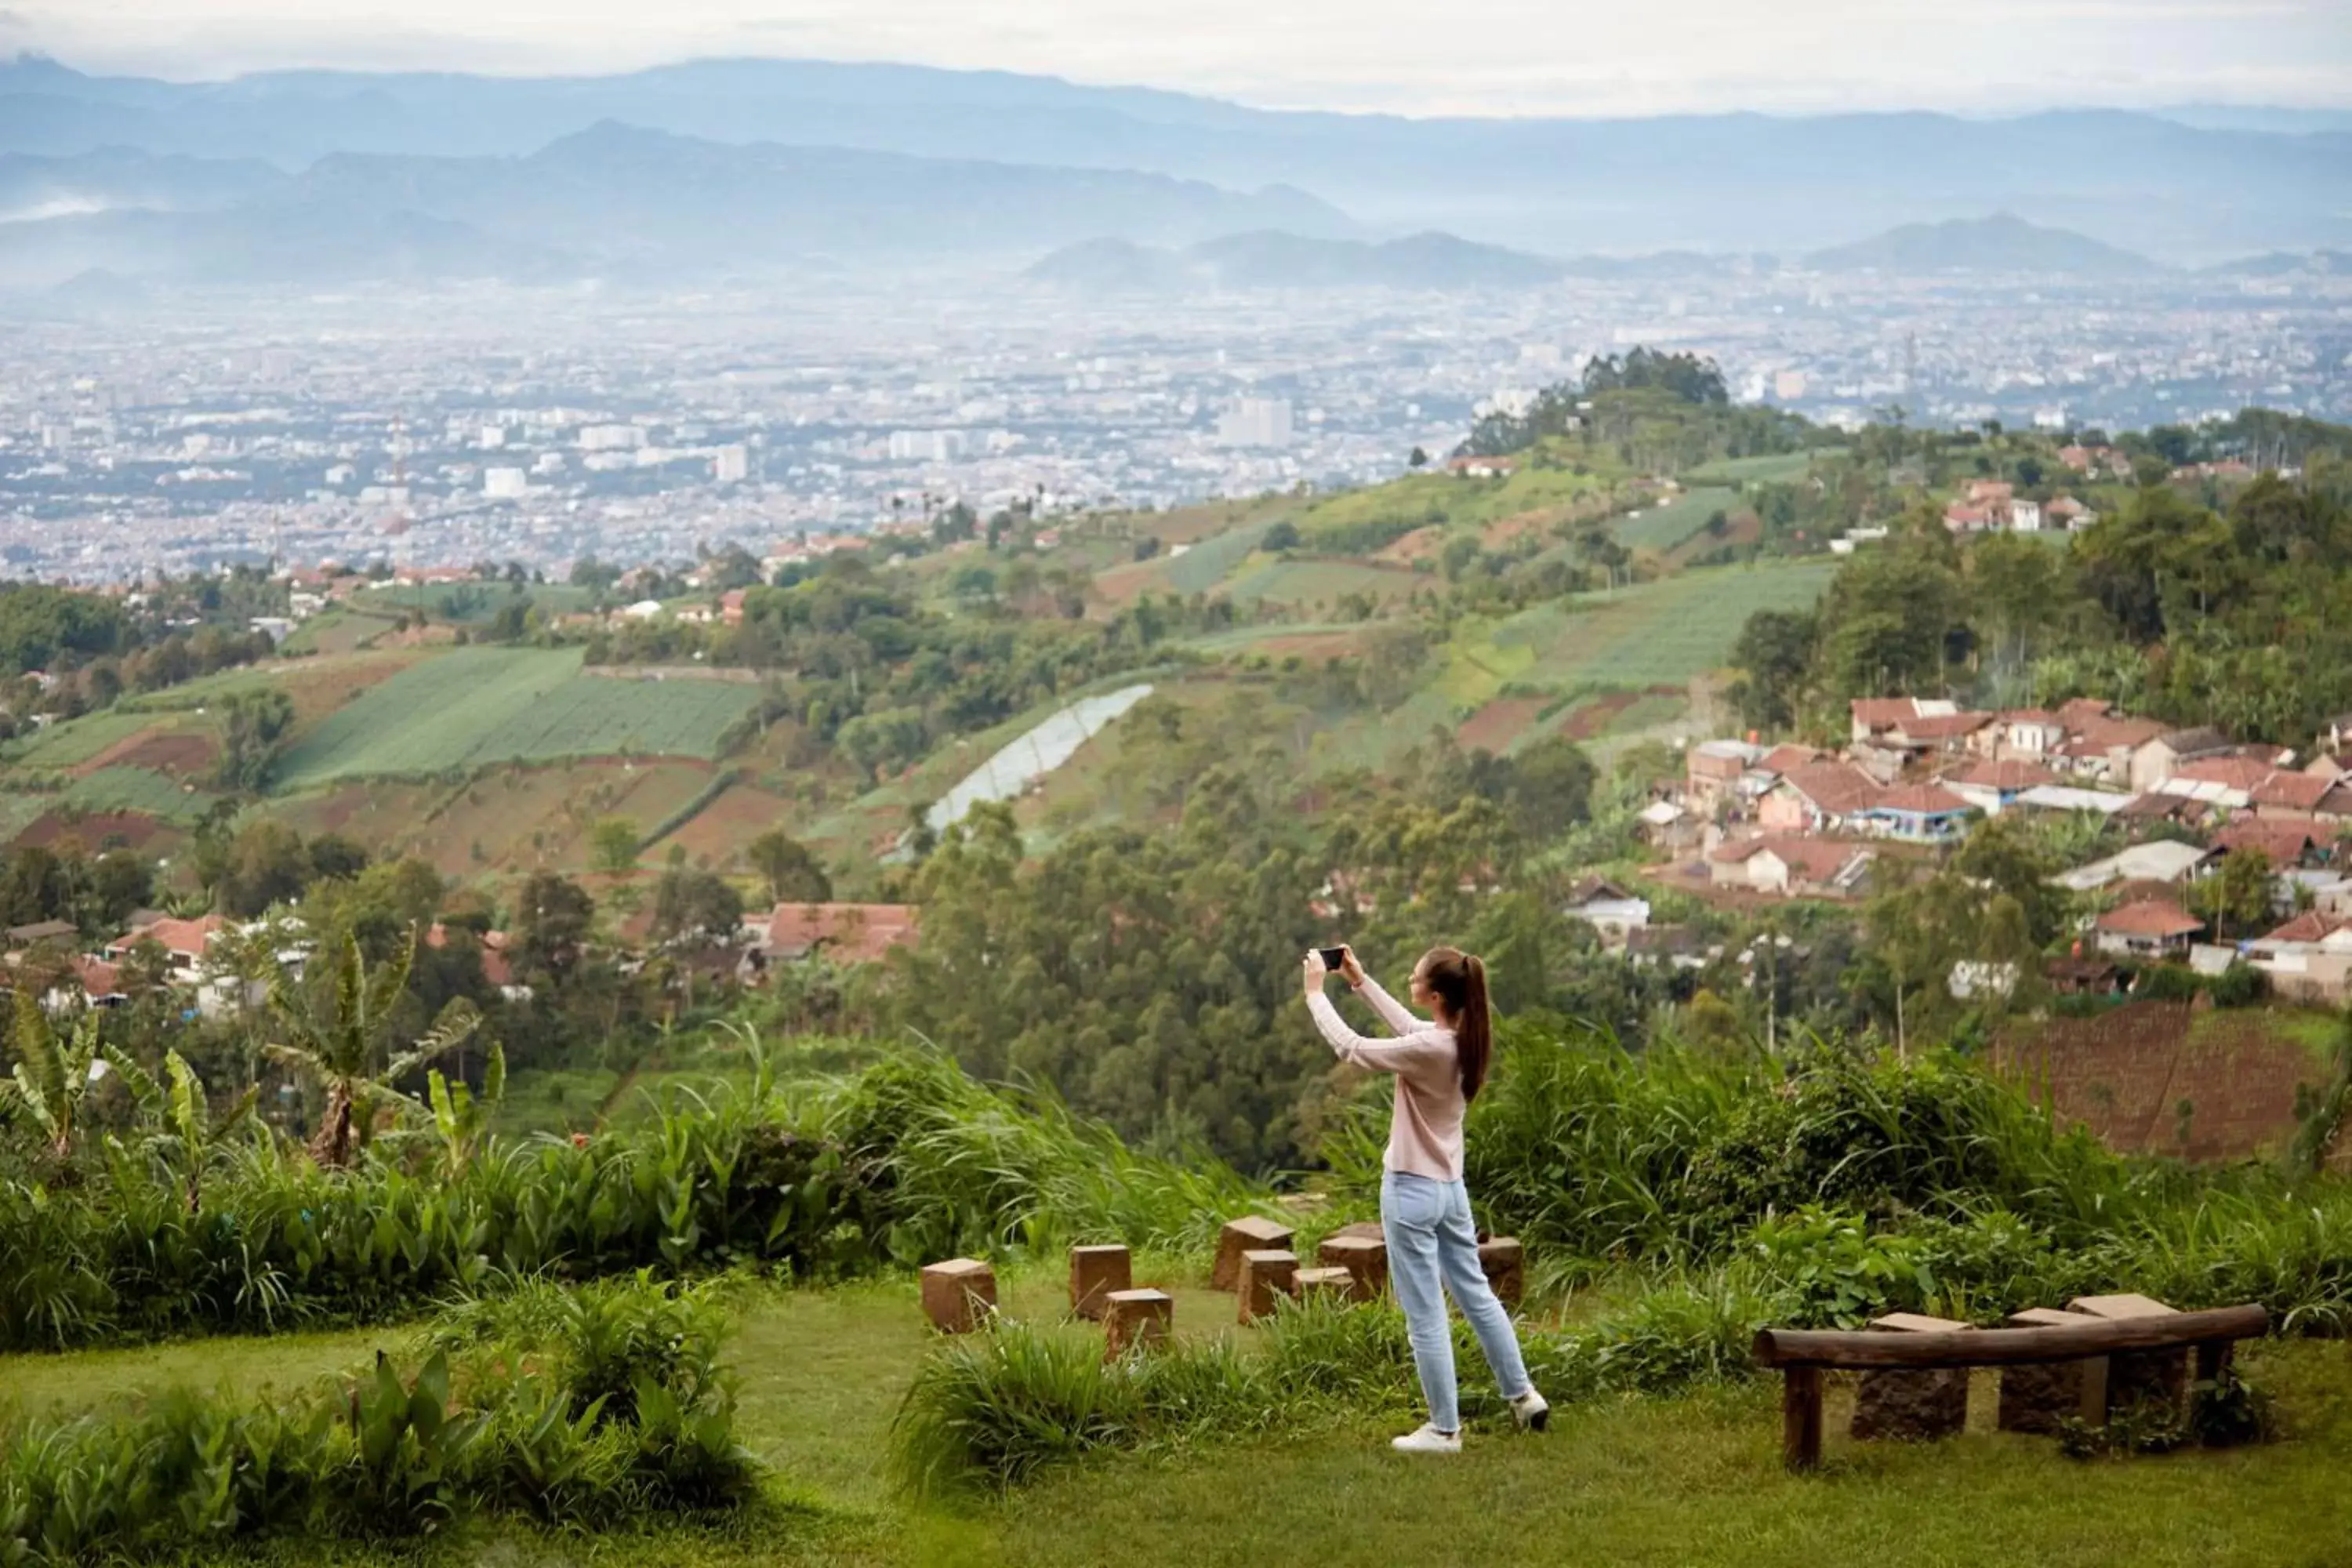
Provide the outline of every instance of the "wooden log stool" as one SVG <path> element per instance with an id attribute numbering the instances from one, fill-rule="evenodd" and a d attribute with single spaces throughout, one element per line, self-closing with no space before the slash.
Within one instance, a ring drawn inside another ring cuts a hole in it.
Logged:
<path id="1" fill-rule="evenodd" d="M 1123 1245 L 1073 1246 L 1070 1252 L 1070 1297 L 1073 1314 L 1082 1318 L 1099 1319 L 1105 1312 L 1105 1298 L 1114 1291 L 1128 1291 L 1132 1286 L 1130 1250 Z"/>
<path id="2" fill-rule="evenodd" d="M 1352 1222 L 1326 1234 L 1328 1237 L 1364 1238 L 1385 1241 L 1385 1229 L 1381 1222 L 1376 1221 Z"/>
<path id="3" fill-rule="evenodd" d="M 1389 1272 L 1385 1240 L 1381 1237 L 1336 1233 L 1322 1239 L 1317 1253 L 1319 1266 L 1345 1269 L 1349 1277 L 1349 1298 L 1359 1302 L 1376 1300 L 1387 1288 Z"/>
<path id="4" fill-rule="evenodd" d="M 2182 1409 L 2188 1384 L 2188 1348 L 2122 1352 L 2084 1365 L 2084 1419 L 2103 1425 L 2110 1413 L 2141 1403 L 2158 1404 L 2176 1413 Z M 2178 1315 L 2177 1310 L 2142 1294 L 2120 1294 L 2078 1298 L 2068 1303 L 2068 1311 L 2109 1321 Z"/>
<path id="5" fill-rule="evenodd" d="M 1243 1253 L 1251 1250 L 1282 1250 L 1289 1248 L 1295 1234 L 1293 1228 L 1279 1222 L 1251 1215 L 1229 1222 L 1223 1226 L 1211 1279 L 1212 1289 L 1236 1289 L 1241 1280 Z"/>
<path id="6" fill-rule="evenodd" d="M 933 1327 L 944 1332 L 968 1332 L 982 1325 L 997 1306 L 997 1289 L 992 1269 L 986 1263 L 968 1258 L 956 1258 L 927 1266 L 921 1269 L 921 1296 L 924 1311 Z"/>
<path id="7" fill-rule="evenodd" d="M 1237 1321 L 1245 1325 L 1274 1312 L 1276 1297 L 1292 1293 L 1299 1263 L 1295 1254 L 1286 1249 L 1255 1248 L 1241 1253 Z"/>
<path id="8" fill-rule="evenodd" d="M 1860 1378 L 1850 1430 L 1854 1439 L 1935 1439 L 1958 1435 L 1966 1426 L 1969 1373 L 1965 1366 L 1907 1371 L 1884 1370 L 1864 1372 Z M 1870 1330 L 1882 1332 L 1938 1332 L 1969 1330 L 1967 1323 L 1912 1313 L 1893 1313 L 1871 1321 Z"/>
<path id="9" fill-rule="evenodd" d="M 1109 1291 L 1103 1298 L 1102 1318 L 1106 1325 L 1106 1360 L 1116 1359 L 1132 1351 L 1165 1346 L 1172 1331 L 1172 1298 L 1165 1292 L 1151 1288 Z"/>
<path id="10" fill-rule="evenodd" d="M 1522 1300 L 1524 1288 L 1524 1248 L 1517 1237 L 1490 1237 L 1481 1238 L 1478 1247 L 1479 1262 L 1487 1282 L 1497 1297 L 1507 1307 L 1516 1309 Z"/>
<path id="11" fill-rule="evenodd" d="M 2003 1366 L 2000 1374 L 1997 1422 L 2000 1430 L 2041 1435 L 2054 1435 L 2065 1419 L 2082 1415 L 2084 1363 L 2078 1361 Z M 2004 1321 L 2004 1327 L 2024 1329 L 2065 1327 L 2080 1323 L 2082 1315 L 2037 1307 L 2012 1314 Z"/>
<path id="12" fill-rule="evenodd" d="M 1323 1296 L 1337 1301 L 1345 1302 L 1355 1300 L 1352 1277 L 1346 1267 L 1317 1267 L 1297 1268 L 1293 1282 L 1295 1293 L 1303 1300 L 1311 1296 Z"/>

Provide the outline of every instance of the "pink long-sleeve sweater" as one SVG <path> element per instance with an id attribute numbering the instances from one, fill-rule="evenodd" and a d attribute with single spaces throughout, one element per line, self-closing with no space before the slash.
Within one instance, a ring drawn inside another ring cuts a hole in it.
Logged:
<path id="1" fill-rule="evenodd" d="M 1368 976 L 1359 992 L 1398 1037 L 1386 1040 L 1369 1039 L 1349 1028 L 1328 996 L 1318 990 L 1307 997 L 1311 1016 L 1339 1058 L 1396 1077 L 1391 1134 L 1384 1160 L 1385 1168 L 1448 1182 L 1463 1177 L 1465 1099 L 1462 1092 L 1455 1038 L 1453 1030 L 1417 1018 Z"/>

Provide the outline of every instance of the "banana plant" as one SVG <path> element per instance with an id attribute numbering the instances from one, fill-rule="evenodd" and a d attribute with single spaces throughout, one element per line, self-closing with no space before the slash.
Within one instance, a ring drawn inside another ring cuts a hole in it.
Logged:
<path id="1" fill-rule="evenodd" d="M 251 1085 L 226 1111 L 215 1115 L 201 1077 L 176 1050 L 167 1050 L 164 1064 L 170 1087 L 164 1089 L 133 1060 L 109 1047 L 107 1054 L 152 1130 L 148 1145 L 181 1175 L 188 1214 L 201 1211 L 203 1178 L 219 1148 L 252 1121 L 259 1090 Z"/>
<path id="2" fill-rule="evenodd" d="M 82 1100 L 104 1070 L 96 1066 L 103 1052 L 110 1060 L 117 1054 L 100 1045 L 97 1015 L 86 1011 L 62 1037 L 39 1002 L 28 989 L 16 992 L 10 1043 L 16 1060 L 10 1079 L 0 1083 L 45 1140 L 47 1152 L 59 1163 L 69 1157 L 79 1125 Z"/>
<path id="3" fill-rule="evenodd" d="M 414 933 L 394 959 L 370 966 L 355 936 L 347 936 L 333 951 L 326 985 L 305 984 L 282 969 L 271 981 L 268 1005 L 280 1038 L 266 1046 L 268 1056 L 324 1086 L 327 1105 L 309 1147 L 313 1159 L 324 1168 L 347 1168 L 373 1131 L 376 1110 L 383 1105 L 414 1110 L 414 1103 L 394 1087 L 395 1082 L 461 1044 L 478 1029 L 482 1017 L 469 1000 L 453 997 L 426 1033 L 389 1056 L 396 1008 L 404 994 L 416 944 Z"/>
<path id="4" fill-rule="evenodd" d="M 436 1068 L 428 1072 L 428 1100 L 434 1125 L 442 1145 L 446 1172 L 453 1177 L 465 1170 L 483 1142 L 506 1089 L 506 1067 L 501 1046 L 493 1041 L 488 1052 L 482 1091 L 478 1099 L 462 1079 L 450 1080 Z"/>

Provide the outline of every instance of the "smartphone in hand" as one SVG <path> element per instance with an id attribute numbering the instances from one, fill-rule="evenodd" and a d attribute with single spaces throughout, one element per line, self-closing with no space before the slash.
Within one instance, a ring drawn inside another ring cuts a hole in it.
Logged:
<path id="1" fill-rule="evenodd" d="M 1344 946 L 1319 948 L 1316 950 L 1321 958 L 1326 969 L 1336 974 L 1342 970 L 1349 950 Z"/>

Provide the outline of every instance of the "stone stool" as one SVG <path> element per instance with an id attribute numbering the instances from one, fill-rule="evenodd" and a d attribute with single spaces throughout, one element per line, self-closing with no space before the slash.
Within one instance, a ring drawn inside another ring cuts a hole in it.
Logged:
<path id="1" fill-rule="evenodd" d="M 1241 1269 L 1238 1289 L 1238 1321 L 1247 1325 L 1275 1311 L 1275 1298 L 1293 1292 L 1298 1264 L 1295 1254 L 1286 1249 L 1250 1249 L 1241 1254 Z"/>
<path id="2" fill-rule="evenodd" d="M 2065 1419 L 2082 1415 L 2083 1361 L 2004 1366 L 2000 1372 L 1997 1426 L 2000 1430 L 2043 1435 L 2055 1434 Z M 2004 1327 L 2026 1329 L 2078 1326 L 2081 1315 L 2037 1307 L 2012 1314 L 2004 1321 Z"/>
<path id="3" fill-rule="evenodd" d="M 2182 1409 L 2188 1384 L 2188 1347 L 2163 1350 L 2120 1352 L 2105 1358 L 2104 1411 L 2109 1413 L 2142 1402 L 2158 1403 L 2177 1414 Z M 2140 1294 L 2119 1294 L 2078 1298 L 2068 1303 L 2068 1312 L 2111 1321 L 2177 1314 L 2177 1309 Z M 2085 1366 L 2086 1376 L 2098 1377 L 2095 1363 Z M 2089 1393 L 2085 1394 L 2085 1406 L 2093 1404 Z"/>
<path id="4" fill-rule="evenodd" d="M 1133 1349 L 1153 1348 L 1167 1344 L 1172 1331 L 1172 1298 L 1165 1292 L 1150 1289 L 1112 1290 L 1104 1296 L 1102 1316 L 1106 1325 L 1106 1359 L 1115 1359 Z"/>
<path id="5" fill-rule="evenodd" d="M 921 1296 L 924 1311 L 934 1328 L 945 1332 L 966 1332 L 981 1326 L 996 1309 L 998 1293 L 992 1269 L 986 1263 L 968 1258 L 956 1258 L 923 1267 L 921 1273 Z"/>
<path id="6" fill-rule="evenodd" d="M 1073 1246 L 1070 1254 L 1070 1300 L 1075 1316 L 1096 1320 L 1104 1314 L 1104 1299 L 1112 1292 L 1130 1289 L 1132 1283 L 1130 1250 L 1124 1245 Z"/>
<path id="7" fill-rule="evenodd" d="M 1477 1247 L 1480 1264 L 1488 1283 L 1499 1300 L 1507 1307 L 1516 1308 L 1522 1300 L 1524 1287 L 1524 1248 L 1516 1237 L 1489 1237 L 1481 1240 Z"/>
<path id="8" fill-rule="evenodd" d="M 1281 1250 L 1289 1248 L 1295 1234 L 1291 1226 L 1260 1216 L 1249 1215 L 1228 1222 L 1223 1229 L 1211 1280 L 1213 1289 L 1236 1289 L 1241 1279 L 1241 1263 L 1244 1253 L 1249 1250 Z"/>
<path id="9" fill-rule="evenodd" d="M 1377 1299 L 1387 1288 L 1389 1272 L 1385 1240 L 1378 1235 L 1370 1237 L 1336 1233 L 1324 1238 L 1318 1247 L 1318 1261 L 1323 1267 L 1344 1268 L 1349 1276 L 1350 1299 L 1366 1302 Z"/>
<path id="10" fill-rule="evenodd" d="M 1873 1370 L 1861 1374 L 1850 1431 L 1854 1439 L 1934 1439 L 1958 1435 L 1966 1426 L 1969 1373 L 1966 1366 L 1915 1370 Z M 1969 1324 L 1913 1313 L 1894 1313 L 1871 1321 L 1870 1330 L 1887 1332 L 1936 1332 L 1969 1330 Z"/>
<path id="11" fill-rule="evenodd" d="M 1346 1267 L 1318 1267 L 1297 1268 L 1293 1280 L 1295 1291 L 1302 1300 L 1312 1295 L 1323 1295 L 1342 1302 L 1355 1300 L 1352 1277 Z"/>

